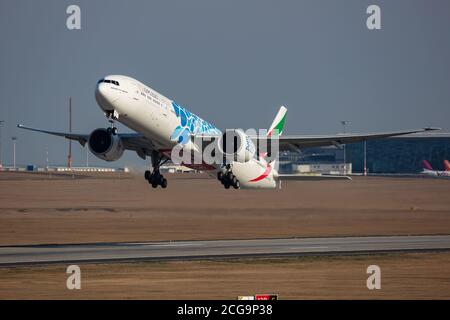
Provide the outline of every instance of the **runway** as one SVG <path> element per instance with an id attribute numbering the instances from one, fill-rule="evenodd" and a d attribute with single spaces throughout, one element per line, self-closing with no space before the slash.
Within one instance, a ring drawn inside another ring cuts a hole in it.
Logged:
<path id="1" fill-rule="evenodd" d="M 64 263 L 99 262 L 132 261 L 137 260 L 180 260 L 214 258 L 264 256 L 302 255 L 311 254 L 344 254 L 407 251 L 436 250 L 450 250 L 450 235 L 438 235 L 436 236 L 391 236 L 369 237 L 309 238 L 275 239 L 197 241 L 155 242 L 111 243 L 52 245 L 8 246 L 0 246 L 0 266 Z"/>

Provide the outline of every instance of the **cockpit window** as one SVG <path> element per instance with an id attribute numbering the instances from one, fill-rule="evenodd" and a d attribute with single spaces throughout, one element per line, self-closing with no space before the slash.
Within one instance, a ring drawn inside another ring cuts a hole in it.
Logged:
<path id="1" fill-rule="evenodd" d="M 100 79 L 97 83 L 97 84 L 104 83 L 110 83 L 115 85 L 120 86 L 119 82 L 115 80 L 104 79 Z"/>

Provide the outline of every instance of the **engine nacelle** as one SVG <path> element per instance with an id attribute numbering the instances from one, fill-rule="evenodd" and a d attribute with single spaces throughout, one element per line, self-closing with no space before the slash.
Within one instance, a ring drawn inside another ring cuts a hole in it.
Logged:
<path id="1" fill-rule="evenodd" d="M 123 144 L 119 136 L 114 134 L 108 130 L 103 128 L 100 128 L 95 130 L 90 134 L 88 142 L 89 148 L 92 153 L 99 158 L 106 161 L 114 161 L 119 159 L 122 155 L 125 149 L 124 150 Z"/>
<path id="2" fill-rule="evenodd" d="M 247 162 L 253 158 L 256 152 L 256 148 L 253 142 L 249 136 L 244 133 L 241 129 L 235 129 L 231 130 L 226 130 L 223 134 L 218 141 L 218 148 L 220 152 L 225 155 L 228 161 L 236 161 L 242 163 Z"/>

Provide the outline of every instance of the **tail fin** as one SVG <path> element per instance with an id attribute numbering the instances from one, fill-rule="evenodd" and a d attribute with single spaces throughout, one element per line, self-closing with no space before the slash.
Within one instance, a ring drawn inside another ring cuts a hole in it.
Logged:
<path id="1" fill-rule="evenodd" d="M 269 137 L 275 136 L 279 136 L 283 133 L 286 118 L 287 108 L 283 106 L 281 106 L 270 127 L 269 128 L 267 135 Z M 276 170 L 278 169 L 277 162 L 278 161 L 274 160 L 269 163 L 270 166 Z M 265 158 L 267 154 L 265 153 L 259 155 L 261 158 Z"/>
<path id="2" fill-rule="evenodd" d="M 450 171 L 450 162 L 448 160 L 444 160 L 444 163 L 445 171 Z"/>
<path id="3" fill-rule="evenodd" d="M 267 136 L 270 136 L 281 135 L 283 131 L 286 117 L 287 110 L 288 109 L 283 106 L 281 106 L 276 116 L 271 125 L 267 134 Z"/>
<path id="4" fill-rule="evenodd" d="M 423 160 L 422 163 L 424 169 L 429 170 L 433 170 L 432 166 L 430 164 L 427 160 Z"/>

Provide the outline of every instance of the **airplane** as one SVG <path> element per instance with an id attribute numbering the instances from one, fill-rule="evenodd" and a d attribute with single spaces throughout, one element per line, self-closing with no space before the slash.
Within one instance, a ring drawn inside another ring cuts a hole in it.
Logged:
<path id="1" fill-rule="evenodd" d="M 267 153 L 260 152 L 259 146 L 264 143 L 278 145 L 279 151 L 297 151 L 309 147 L 339 145 L 433 130 L 440 130 L 436 128 L 427 128 L 411 130 L 362 134 L 312 135 L 305 136 L 297 135 L 282 135 L 286 119 L 287 107 L 281 106 L 266 135 L 249 136 L 241 129 L 226 130 L 223 132 L 210 123 L 204 120 L 177 103 L 137 80 L 124 75 L 108 75 L 98 80 L 95 90 L 95 98 L 98 105 L 110 122 L 110 127 L 98 128 L 87 134 L 51 131 L 29 127 L 19 124 L 19 128 L 58 136 L 77 141 L 83 146 L 88 145 L 90 151 L 99 158 L 106 161 L 114 161 L 120 158 L 126 149 L 133 151 L 142 159 L 151 158 L 151 170 L 146 170 L 144 176 L 153 188 L 161 187 L 166 189 L 168 182 L 160 172 L 161 165 L 173 158 L 173 149 L 181 146 L 182 153 L 194 153 L 202 150 L 194 138 L 211 139 L 216 143 L 223 154 L 232 155 L 232 161 L 213 163 L 192 164 L 183 162 L 185 166 L 198 170 L 206 170 L 213 175 L 217 174 L 217 178 L 227 190 L 231 187 L 236 189 L 251 188 L 276 188 L 278 180 L 303 180 L 302 175 L 287 175 L 279 174 L 276 168 L 276 160 L 268 160 Z M 242 142 L 239 148 L 235 146 L 231 152 L 227 152 L 225 143 L 230 136 Z M 133 133 L 119 133 L 114 121 L 119 122 L 134 131 Z M 328 178 L 349 178 L 340 175 Z"/>
<path id="2" fill-rule="evenodd" d="M 444 160 L 444 167 L 446 172 L 450 172 L 450 162 L 448 160 Z"/>
<path id="3" fill-rule="evenodd" d="M 434 170 L 430 164 L 427 160 L 423 160 L 422 163 L 423 167 L 423 171 L 421 173 L 428 176 L 441 177 L 450 177 L 450 164 L 448 160 L 444 160 L 444 163 L 445 171 Z"/>

